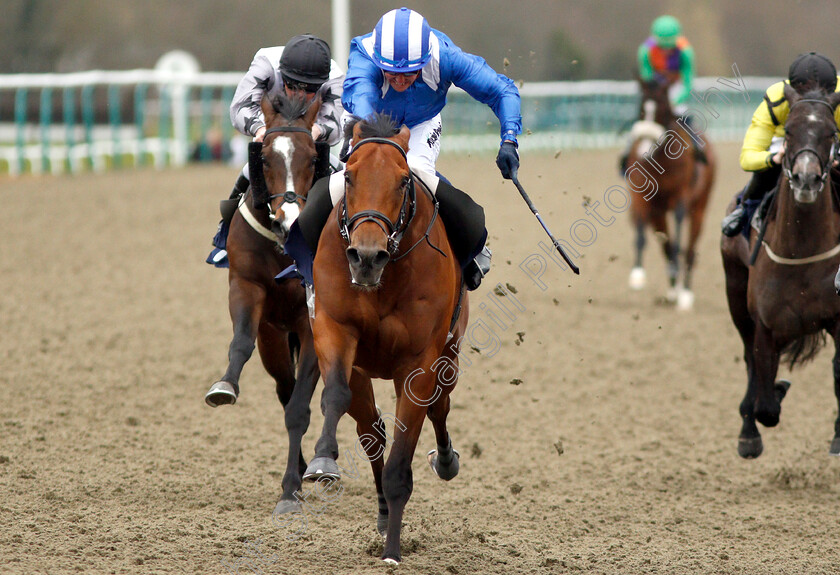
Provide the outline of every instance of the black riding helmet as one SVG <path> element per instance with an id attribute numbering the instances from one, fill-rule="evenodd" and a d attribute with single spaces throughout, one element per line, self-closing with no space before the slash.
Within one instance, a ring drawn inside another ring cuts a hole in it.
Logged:
<path id="1" fill-rule="evenodd" d="M 280 59 L 279 68 L 285 84 L 304 84 L 317 90 L 329 77 L 331 66 L 331 54 L 329 46 L 325 41 L 310 34 L 294 36 L 286 44 Z"/>
<path id="2" fill-rule="evenodd" d="M 827 57 L 815 52 L 808 53 L 799 55 L 792 63 L 789 70 L 789 81 L 792 87 L 797 89 L 813 83 L 829 92 L 834 92 L 837 85 L 837 72 L 835 66 Z"/>

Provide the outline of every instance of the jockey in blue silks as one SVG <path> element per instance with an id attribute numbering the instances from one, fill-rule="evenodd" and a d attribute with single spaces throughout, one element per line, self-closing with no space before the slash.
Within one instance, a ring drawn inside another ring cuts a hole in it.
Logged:
<path id="1" fill-rule="evenodd" d="M 510 179 L 519 166 L 517 137 L 521 132 L 520 96 L 514 81 L 492 70 L 483 58 L 464 52 L 440 31 L 432 29 L 422 15 L 405 7 L 385 13 L 372 32 L 352 40 L 341 102 L 346 112 L 342 119 L 344 125 L 354 117 L 364 119 L 378 112 L 390 115 L 398 125 L 405 124 L 411 132 L 407 156 L 410 168 L 429 188 L 439 201 L 440 213 L 456 255 L 461 263 L 467 289 L 475 289 L 489 270 L 490 252 L 485 244 L 484 210 L 466 194 L 438 175 L 435 166 L 439 152 L 442 129 L 441 112 L 445 105 L 448 91 L 453 84 L 492 109 L 500 123 L 501 142 L 496 162 L 504 178 Z M 306 242 L 305 247 L 291 237 L 286 250 L 299 261 L 313 256 L 322 229 L 334 204 L 343 194 L 343 173 L 318 181 L 309 193 L 309 199 L 296 224 Z"/>

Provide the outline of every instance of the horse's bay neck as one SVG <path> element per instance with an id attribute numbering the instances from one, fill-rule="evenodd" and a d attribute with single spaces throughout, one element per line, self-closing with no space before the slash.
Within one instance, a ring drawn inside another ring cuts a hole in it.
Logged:
<path id="1" fill-rule="evenodd" d="M 840 240 L 840 213 L 837 212 L 832 200 L 833 192 L 828 185 L 820 194 L 816 202 L 812 204 L 800 204 L 795 201 L 789 185 L 782 185 L 778 193 L 779 208 L 774 221 L 772 237 L 765 238 L 779 256 L 791 258 L 801 258 L 815 255 L 828 250 L 837 245 Z"/>

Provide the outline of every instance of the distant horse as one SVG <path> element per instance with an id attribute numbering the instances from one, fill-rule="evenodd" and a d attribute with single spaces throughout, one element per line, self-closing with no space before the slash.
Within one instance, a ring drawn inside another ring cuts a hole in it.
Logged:
<path id="1" fill-rule="evenodd" d="M 379 502 L 378 529 L 387 535 L 382 559 L 394 565 L 400 561 L 400 535 L 403 512 L 413 487 L 411 463 L 426 415 L 432 421 L 438 450 L 431 452 L 428 460 L 439 477 L 448 481 L 458 473 L 458 454 L 453 449 L 446 426 L 450 394 L 459 376 L 458 351 L 467 323 L 467 299 L 459 266 L 438 213 L 435 198 L 409 170 L 406 157 L 410 130 L 404 126 L 398 131 L 389 116 L 380 115 L 353 125 L 353 145 L 345 169 L 345 191 L 322 233 L 314 261 L 315 311 L 313 326 L 315 345 L 325 382 L 322 403 L 325 422 L 305 479 L 338 478 L 336 429 L 340 418 L 347 411 L 356 419 L 359 436 L 372 464 Z M 374 402 L 370 378 L 393 379 L 397 396 L 394 441 L 387 461 L 384 465 L 384 440 Z"/>
<path id="2" fill-rule="evenodd" d="M 227 245 L 229 260 L 229 307 L 234 333 L 229 349 L 229 365 L 222 379 L 212 386 L 205 399 L 210 406 L 236 403 L 241 371 L 253 352 L 256 340 L 264 367 L 276 383 L 276 393 L 285 410 L 285 423 L 289 436 L 289 451 L 285 475 L 282 480 L 283 494 L 276 513 L 293 511 L 297 504 L 294 494 L 300 487 L 306 462 L 301 453 L 301 440 L 308 427 L 310 419 L 309 403 L 320 375 L 309 320 L 304 289 L 296 279 L 277 283 L 274 277 L 294 262 L 281 248 L 293 216 L 298 213 L 313 182 L 316 150 L 310 131 L 320 107 L 320 99 L 316 98 L 309 106 L 302 100 L 289 100 L 281 95 L 273 101 L 263 98 L 261 105 L 267 128 L 262 146 L 256 145 L 257 162 L 251 162 L 251 184 L 231 222 Z M 297 378 L 293 371 L 297 354 Z"/>
<path id="3" fill-rule="evenodd" d="M 784 93 L 791 109 L 785 125 L 785 152 L 779 186 L 768 213 L 763 241 L 757 247 L 758 233 L 752 229 L 749 243 L 742 234 L 734 238 L 723 237 L 721 244 L 728 302 L 733 321 L 743 341 L 748 380 L 746 394 L 739 407 L 743 421 L 737 450 L 743 458 L 756 458 L 764 451 L 756 421 L 770 428 L 779 422 L 782 400 L 790 384 L 783 380 L 775 382 L 780 360 L 788 361 L 791 368 L 814 357 L 825 342 L 825 330 L 833 336 L 835 345 L 833 368 L 835 392 L 840 406 L 840 298 L 834 293 L 833 278 L 840 262 L 840 207 L 837 183 L 829 175 L 837 153 L 838 135 L 833 112 L 840 101 L 840 94 L 814 90 L 801 95 L 786 84 Z M 840 455 L 840 418 L 838 414 L 830 454 Z M 759 250 L 753 266 L 748 264 L 753 250 Z"/>
<path id="4" fill-rule="evenodd" d="M 698 145 L 686 129 L 685 120 L 674 115 L 668 96 L 670 83 L 640 82 L 642 94 L 638 121 L 634 124 L 631 134 L 634 139 L 627 160 L 626 180 L 635 191 L 645 188 L 643 192 L 632 194 L 630 214 L 636 229 L 636 256 L 629 280 L 631 289 L 642 289 L 646 284 L 646 273 L 642 264 L 642 255 L 646 243 L 645 228 L 650 225 L 662 241 L 668 268 L 669 287 L 668 300 L 676 303 L 679 309 L 692 309 L 694 299 L 691 284 L 696 248 L 715 174 L 716 161 L 708 140 L 701 134 L 702 150 L 707 163 L 697 162 L 694 148 Z M 684 272 L 680 279 L 680 258 L 682 222 L 687 213 L 689 220 L 688 244 L 684 256 Z M 675 215 L 675 228 L 673 234 L 669 230 L 667 216 L 670 212 Z"/>

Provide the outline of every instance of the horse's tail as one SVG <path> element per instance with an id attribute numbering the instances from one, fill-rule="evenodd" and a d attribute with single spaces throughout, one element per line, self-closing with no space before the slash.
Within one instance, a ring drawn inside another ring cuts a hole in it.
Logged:
<path id="1" fill-rule="evenodd" d="M 781 358 L 781 362 L 787 362 L 790 369 L 797 365 L 802 365 L 814 359 L 818 353 L 826 343 L 826 334 L 824 329 L 812 334 L 808 334 L 794 340 L 783 348 Z"/>

